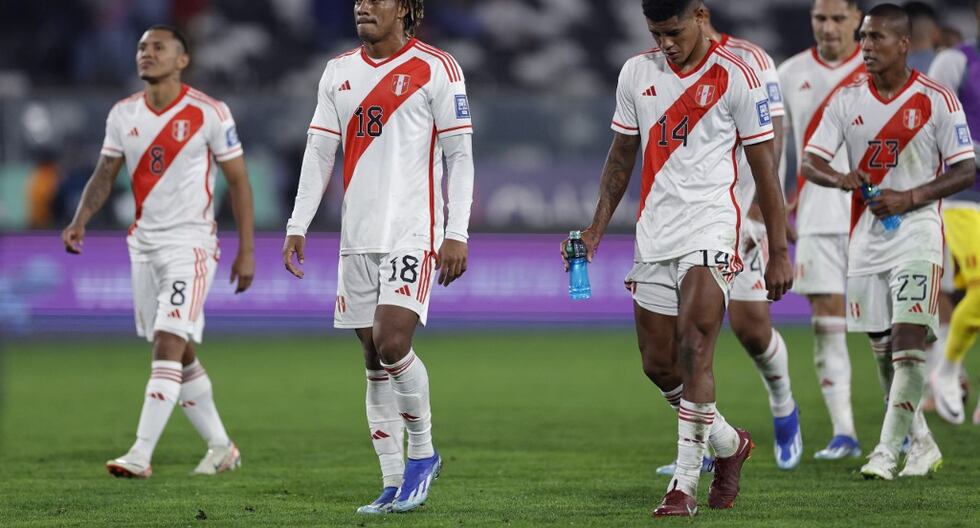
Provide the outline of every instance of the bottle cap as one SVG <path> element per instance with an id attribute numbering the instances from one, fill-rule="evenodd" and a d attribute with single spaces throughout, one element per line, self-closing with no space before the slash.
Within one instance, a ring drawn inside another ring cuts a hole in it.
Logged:
<path id="1" fill-rule="evenodd" d="M 573 240 L 580 239 L 581 239 L 581 231 L 575 230 L 569 232 L 569 239 Z"/>

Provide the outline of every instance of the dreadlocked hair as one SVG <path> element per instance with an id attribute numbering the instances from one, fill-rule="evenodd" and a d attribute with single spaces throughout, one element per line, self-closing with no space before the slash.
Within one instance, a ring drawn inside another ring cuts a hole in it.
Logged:
<path id="1" fill-rule="evenodd" d="M 423 0 L 401 0 L 407 8 L 408 12 L 404 19 L 404 27 L 405 33 L 409 36 L 414 36 L 414 35 L 424 16 L 424 9 Z"/>

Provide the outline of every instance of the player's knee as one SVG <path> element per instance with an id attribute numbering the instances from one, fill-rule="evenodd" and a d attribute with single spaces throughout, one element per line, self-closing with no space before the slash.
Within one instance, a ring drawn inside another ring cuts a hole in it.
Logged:
<path id="1" fill-rule="evenodd" d="M 374 334 L 374 345 L 382 361 L 387 364 L 393 364 L 405 357 L 411 349 L 411 337 L 410 335 L 393 332 L 382 332 Z"/>
<path id="2" fill-rule="evenodd" d="M 673 359 L 666 354 L 657 355 L 655 351 L 649 350 L 645 350 L 641 347 L 643 373 L 658 387 L 672 387 L 677 385 L 671 382 L 677 381 L 676 366 Z"/>
<path id="3" fill-rule="evenodd" d="M 153 351 L 153 356 L 155 360 L 182 361 L 184 355 L 187 347 L 187 339 L 168 332 L 159 331 L 154 334 Z"/>
<path id="4" fill-rule="evenodd" d="M 770 343 L 772 336 L 772 330 L 765 325 L 757 324 L 753 325 L 749 324 L 747 325 L 732 325 L 732 329 L 740 343 L 741 343 L 748 353 L 754 356 L 762 354 L 766 351 Z"/>

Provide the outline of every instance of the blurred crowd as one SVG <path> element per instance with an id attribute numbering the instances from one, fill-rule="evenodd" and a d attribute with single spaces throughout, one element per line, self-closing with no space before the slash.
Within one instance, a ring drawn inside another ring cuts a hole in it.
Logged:
<path id="1" fill-rule="evenodd" d="M 256 102 L 280 97 L 284 105 L 298 100 L 295 120 L 308 121 L 316 84 L 327 58 L 357 45 L 351 0 L 60 0 L 56 2 L 0 2 L 0 160 L 0 189 L 16 188 L 1 181 L 29 163 L 24 211 L 16 211 L 9 198 L 0 201 L 0 227 L 52 228 L 65 223 L 94 164 L 105 114 L 112 101 L 142 88 L 134 73 L 135 45 L 144 28 L 163 21 L 185 29 L 190 41 L 193 63 L 185 78 L 197 87 L 231 103 L 247 146 L 271 136 L 260 157 L 273 181 L 269 186 L 267 226 L 276 230 L 287 215 L 303 145 L 302 126 L 295 135 L 277 135 L 264 114 L 251 115 Z M 637 0 L 429 0 L 419 37 L 453 53 L 464 68 L 476 111 L 481 104 L 500 110 L 499 115 L 541 115 L 541 119 L 564 118 L 564 106 L 546 101 L 581 101 L 598 115 L 611 111 L 611 94 L 624 59 L 652 44 Z M 764 46 L 779 61 L 813 44 L 808 14 L 809 0 L 708 0 L 716 27 Z M 598 165 L 609 141 L 605 122 L 592 133 L 547 133 L 523 139 L 520 148 L 495 149 L 493 143 L 512 139 L 514 133 L 503 118 L 478 121 L 477 163 L 516 158 L 545 170 L 565 147 L 595 158 Z M 972 37 L 976 29 L 965 0 L 911 2 L 915 18 L 913 66 L 925 71 L 936 51 Z M 475 229 L 501 227 L 481 224 L 483 216 L 475 215 Z"/>

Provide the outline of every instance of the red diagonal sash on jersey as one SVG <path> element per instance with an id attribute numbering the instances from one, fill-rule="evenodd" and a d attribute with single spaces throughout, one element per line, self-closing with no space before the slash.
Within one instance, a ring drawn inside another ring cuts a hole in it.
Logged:
<path id="1" fill-rule="evenodd" d="M 380 107 L 382 111 L 380 119 L 381 128 L 404 102 L 429 81 L 431 72 L 427 61 L 414 57 L 395 68 L 384 77 L 378 83 L 359 105 L 365 115 L 360 118 L 356 115 L 351 116 L 346 129 L 344 152 L 344 186 L 345 192 L 360 158 L 375 138 L 364 130 L 362 136 L 357 136 L 362 123 L 369 129 L 368 111 L 372 107 Z"/>
<path id="2" fill-rule="evenodd" d="M 897 163 L 901 153 L 928 121 L 931 117 L 931 102 L 927 95 L 918 92 L 907 100 L 896 112 L 876 135 L 874 144 L 870 144 L 857 167 L 868 175 L 872 184 L 879 185 L 890 170 Z M 850 230 L 852 233 L 866 205 L 859 190 L 852 192 L 851 223 Z M 892 151 L 885 143 L 886 141 L 897 142 L 897 151 Z"/>
<path id="3" fill-rule="evenodd" d="M 651 127 L 643 160 L 640 204 L 638 218 L 642 215 L 648 195 L 651 191 L 657 174 L 667 162 L 672 154 L 683 142 L 672 139 L 672 131 L 686 117 L 688 121 L 688 131 L 693 130 L 698 123 L 721 98 L 728 86 L 728 72 L 720 65 L 714 64 L 705 74 L 691 85 L 665 112 L 666 120 L 661 119 Z M 662 137 L 667 137 L 667 146 L 659 144 Z M 705 98 L 706 93 L 710 94 Z"/>
<path id="4" fill-rule="evenodd" d="M 141 157 L 132 176 L 132 184 L 133 192 L 136 203 L 136 220 L 141 218 L 142 206 L 146 198 L 157 183 L 183 148 L 203 125 L 203 113 L 200 108 L 188 104 L 166 123 Z"/>
<path id="5" fill-rule="evenodd" d="M 843 87 L 859 80 L 862 76 L 866 75 L 866 70 L 863 62 L 853 70 L 840 81 L 827 95 L 817 108 L 810 120 L 805 131 L 801 145 L 805 148 L 816 131 L 821 121 L 826 108 L 833 96 Z M 806 181 L 803 176 L 802 171 L 798 173 L 796 196 L 798 201 Z"/>

